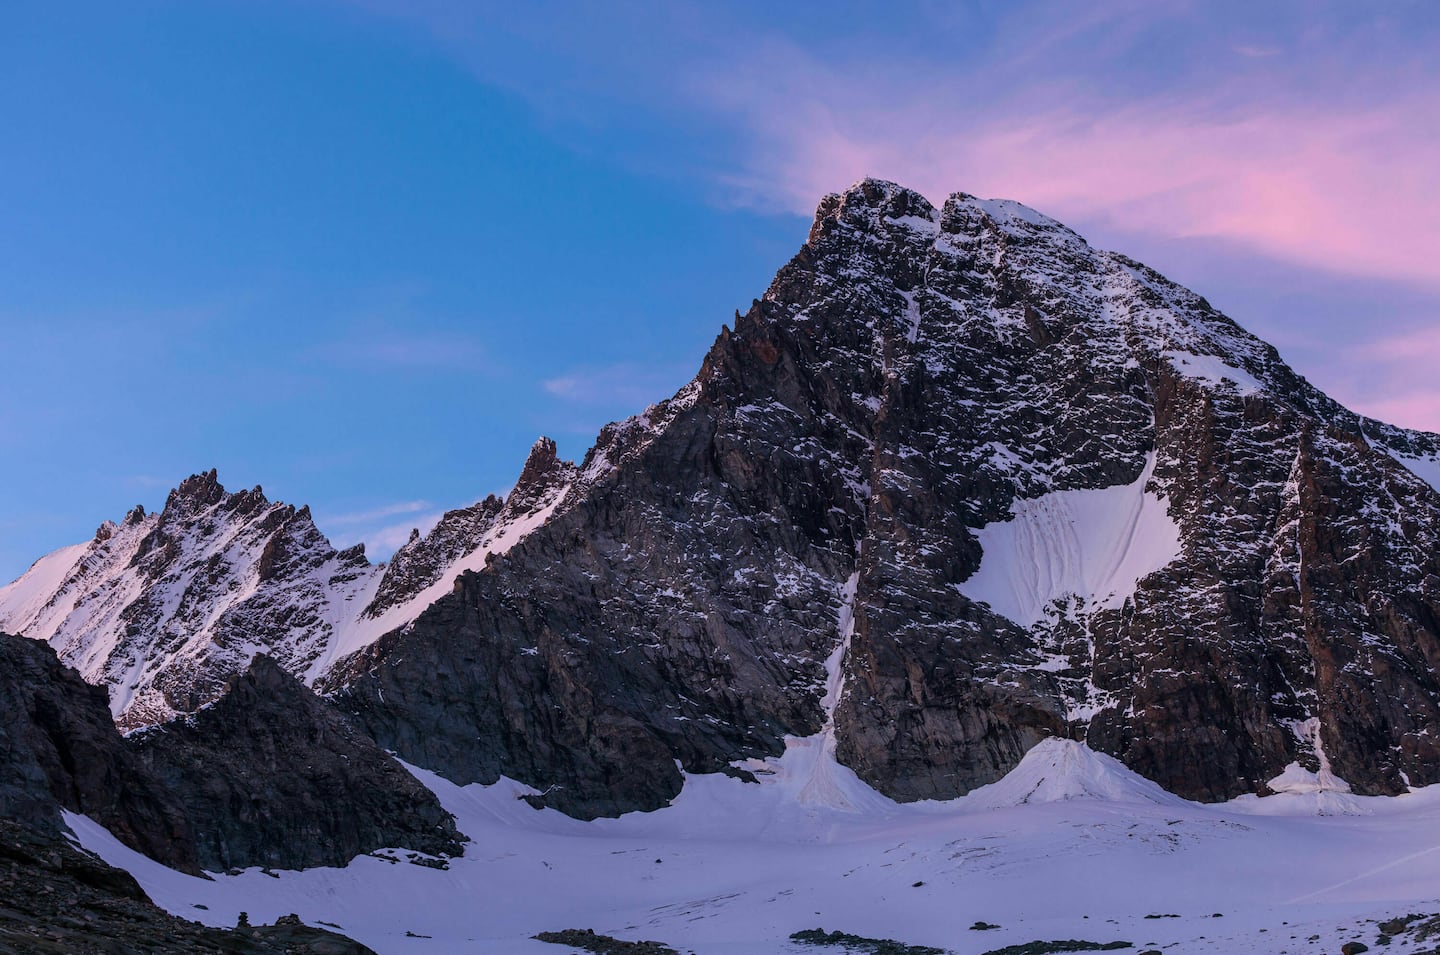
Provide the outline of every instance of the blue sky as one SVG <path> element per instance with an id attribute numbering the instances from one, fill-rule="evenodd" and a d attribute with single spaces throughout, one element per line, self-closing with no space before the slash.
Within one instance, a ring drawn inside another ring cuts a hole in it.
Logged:
<path id="1" fill-rule="evenodd" d="M 1431 4 L 1073 3 L 763 4 L 487 4 L 437 0 L 257 0 L 14 4 L 0 18 L 0 317 L 0 579 L 140 502 L 155 508 L 186 474 L 217 466 L 222 482 L 310 506 L 337 544 L 367 539 L 376 553 L 443 510 L 508 487 L 538 434 L 581 456 L 600 425 L 668 395 L 692 375 L 721 324 L 747 305 L 803 239 L 817 198 L 869 173 L 908 183 L 937 200 L 953 189 L 1022 200 L 1190 285 L 1276 346 L 1300 371 L 1353 407 L 1415 427 L 1440 426 L 1440 52 L 1440 9 Z"/>

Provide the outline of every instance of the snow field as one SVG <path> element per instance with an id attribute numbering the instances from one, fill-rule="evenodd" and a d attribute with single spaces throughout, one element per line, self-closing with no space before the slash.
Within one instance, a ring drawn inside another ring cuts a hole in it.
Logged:
<path id="1" fill-rule="evenodd" d="M 1010 775 L 959 800 L 898 805 L 870 789 L 842 767 L 831 767 L 831 781 L 843 790 L 845 808 L 801 799 L 824 749 L 821 737 L 795 741 L 757 786 L 723 776 L 691 776 L 672 807 L 586 823 L 520 801 L 527 789 L 513 781 L 458 787 L 420 769 L 411 771 L 435 791 L 473 841 L 448 871 L 360 856 L 346 867 L 268 874 L 253 870 L 208 881 L 185 876 L 135 854 L 85 817 L 68 817 L 82 844 L 134 874 L 156 902 L 177 915 L 233 926 L 241 910 L 258 922 L 296 911 L 310 924 L 330 923 L 382 953 L 543 953 L 563 950 L 529 938 L 543 929 L 586 928 L 629 939 L 650 938 L 702 955 L 812 951 L 787 940 L 797 930 L 817 927 L 940 947 L 966 955 L 1039 939 L 1128 940 L 1140 951 L 1252 953 L 1334 952 L 1352 938 L 1375 945 L 1374 921 L 1412 911 L 1440 911 L 1440 786 L 1393 798 L 1351 796 L 1347 815 L 1319 815 L 1321 793 L 1296 793 L 1208 806 L 1183 801 L 1079 743 L 1052 739 L 1034 748 Z M 994 931 L 971 931 L 977 920 L 1001 925 Z M 1410 951 L 1402 937 L 1388 951 Z"/>

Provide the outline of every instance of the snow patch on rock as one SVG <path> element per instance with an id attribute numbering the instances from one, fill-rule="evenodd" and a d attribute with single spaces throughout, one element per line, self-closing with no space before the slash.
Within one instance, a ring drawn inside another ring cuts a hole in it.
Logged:
<path id="1" fill-rule="evenodd" d="M 1248 372 L 1227 363 L 1218 356 L 1197 354 L 1178 350 L 1171 350 L 1163 353 L 1175 369 L 1188 378 L 1203 382 L 1212 388 L 1233 387 L 1242 395 L 1251 395 L 1264 390 L 1263 384 Z"/>
<path id="2" fill-rule="evenodd" d="M 18 633 L 34 625 L 54 603 L 62 586 L 90 547 L 87 542 L 60 548 L 36 560 L 21 577 L 0 588 L 0 631 Z"/>
<path id="3" fill-rule="evenodd" d="M 994 611 L 1028 628 L 1042 621 L 1072 596 L 1080 598 L 1083 612 L 1120 608 L 1133 595 L 1140 580 L 1175 560 L 1181 554 L 1180 528 L 1168 514 L 1166 500 L 1147 490 L 1156 463 L 1153 452 L 1135 483 L 1098 489 L 1058 491 L 1012 504 L 1011 520 L 989 524 L 976 531 L 983 551 L 981 566 L 957 589 L 972 600 L 988 603 Z"/>

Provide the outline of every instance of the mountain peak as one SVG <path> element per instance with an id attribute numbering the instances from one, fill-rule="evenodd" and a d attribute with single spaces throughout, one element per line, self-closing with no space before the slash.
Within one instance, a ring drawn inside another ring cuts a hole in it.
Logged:
<path id="1" fill-rule="evenodd" d="M 881 219 L 935 223 L 938 214 L 932 203 L 918 192 L 890 181 L 876 178 L 865 178 L 855 183 L 842 193 L 832 193 L 823 197 L 818 205 L 808 239 L 809 244 L 814 244 L 831 228 L 841 223 L 864 228 L 876 226 Z"/>
<path id="2" fill-rule="evenodd" d="M 182 480 L 178 486 L 170 492 L 165 506 L 167 510 L 177 507 L 204 507 L 216 504 L 226 496 L 226 490 L 218 481 L 217 469 L 212 469 L 207 472 L 197 473 Z"/>
<path id="3" fill-rule="evenodd" d="M 532 446 L 515 487 L 505 501 L 507 510 L 517 514 L 532 510 L 548 499 L 557 488 L 572 481 L 576 469 L 574 463 L 558 459 L 556 443 L 550 437 L 542 436 Z"/>

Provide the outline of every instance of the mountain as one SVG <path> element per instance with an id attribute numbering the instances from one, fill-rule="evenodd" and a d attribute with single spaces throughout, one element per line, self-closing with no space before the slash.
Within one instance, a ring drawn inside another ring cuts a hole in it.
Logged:
<path id="1" fill-rule="evenodd" d="M 999 778 L 1044 737 L 1082 738 L 1175 793 L 1208 801 L 1263 790 L 1293 762 L 1314 773 L 1325 764 L 1362 793 L 1392 793 L 1440 779 L 1440 494 L 1415 473 L 1434 465 L 1440 440 L 1356 416 L 1303 381 L 1267 346 L 1194 294 L 1019 204 L 955 194 L 939 210 L 913 191 L 869 180 L 822 202 L 807 242 L 748 311 L 719 336 L 694 381 L 641 416 L 605 429 L 551 520 L 416 618 L 336 665 L 319 683 L 386 747 L 462 783 L 513 776 L 542 791 L 536 800 L 581 816 L 660 806 L 678 793 L 683 773 L 727 771 L 736 759 L 781 753 L 785 737 L 830 733 L 837 758 L 880 792 L 901 800 L 953 797 Z"/>
<path id="2" fill-rule="evenodd" d="M 127 728 L 158 722 L 206 703 L 260 651 L 317 689 L 384 748 L 460 783 L 511 777 L 535 788 L 530 801 L 586 817 L 665 806 L 690 773 L 750 774 L 736 763 L 782 753 L 788 737 L 815 736 L 865 783 L 898 800 L 954 797 L 999 780 L 1043 739 L 1081 739 L 1175 794 L 1210 801 L 1258 791 L 1299 771 L 1378 795 L 1440 779 L 1440 491 L 1440 438 L 1356 416 L 1301 379 L 1267 346 L 1187 289 L 1019 204 L 956 194 L 939 207 L 895 184 L 868 180 L 822 201 L 807 241 L 762 297 L 717 338 L 694 381 L 637 417 L 607 426 L 577 468 L 537 443 L 513 493 L 453 512 L 381 568 L 327 543 L 306 512 L 218 487 L 214 472 L 184 481 L 158 516 L 136 511 L 86 544 L 55 552 L 0 593 L 0 625 L 49 642 L 90 680 L 110 686 L 113 711 Z"/>
<path id="3" fill-rule="evenodd" d="M 90 682 L 109 687 L 112 710 L 121 728 L 133 729 L 165 721 L 217 699 L 226 683 L 262 652 L 308 683 L 336 659 L 391 629 L 404 625 L 450 587 L 455 573 L 484 566 L 485 557 L 510 545 L 543 517 L 570 472 L 555 458 L 553 442 L 539 441 L 509 501 L 489 498 L 467 509 L 448 512 L 426 538 L 415 534 L 386 567 L 368 563 L 361 545 L 337 552 L 316 527 L 308 508 L 268 501 L 261 489 L 227 492 L 213 470 L 181 481 L 157 515 L 136 506 L 120 523 L 104 522 L 91 542 L 65 547 L 41 558 L 21 577 L 0 590 L 0 628 L 47 641 Z"/>

